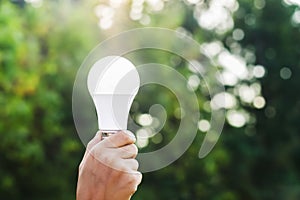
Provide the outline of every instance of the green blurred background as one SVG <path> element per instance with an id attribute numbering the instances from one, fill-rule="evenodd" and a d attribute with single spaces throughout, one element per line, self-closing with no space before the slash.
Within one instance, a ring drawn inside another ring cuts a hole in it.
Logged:
<path id="1" fill-rule="evenodd" d="M 67 0 L 63 1 L 21 0 L 8 1 L 0 0 L 0 199 L 75 199 L 77 168 L 85 149 L 76 132 L 72 116 L 72 89 L 77 70 L 89 51 L 100 42 L 113 35 L 132 28 L 155 26 L 173 29 L 189 35 L 202 45 L 217 64 L 224 77 L 227 103 L 223 107 L 227 110 L 226 121 L 223 132 L 214 150 L 204 159 L 198 159 L 198 153 L 203 137 L 208 129 L 211 110 L 207 91 L 201 77 L 177 58 L 164 52 L 148 51 L 146 61 L 168 64 L 182 73 L 188 80 L 189 88 L 197 93 L 201 115 L 198 134 L 193 144 L 183 156 L 171 165 L 158 171 L 144 174 L 143 181 L 133 199 L 151 200 L 156 199 L 198 199 L 221 200 L 252 199 L 300 199 L 300 79 L 300 0 L 182 0 L 125 0 L 93 1 Z M 175 97 L 167 89 L 145 88 L 141 92 L 158 92 L 150 98 L 139 94 L 130 114 L 140 125 L 149 126 L 149 121 L 156 121 L 147 114 L 150 105 L 154 102 L 164 105 L 168 116 L 168 120 L 161 132 L 152 138 L 145 140 L 140 139 L 138 133 L 138 145 L 141 151 L 146 152 L 165 145 L 173 136 L 180 121 L 180 110 Z"/>

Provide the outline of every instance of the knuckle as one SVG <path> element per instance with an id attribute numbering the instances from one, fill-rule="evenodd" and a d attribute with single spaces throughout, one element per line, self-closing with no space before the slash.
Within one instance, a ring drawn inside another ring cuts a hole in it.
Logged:
<path id="1" fill-rule="evenodd" d="M 122 135 L 122 140 L 123 138 L 124 142 L 129 142 L 127 143 L 134 142 L 134 137 L 133 133 L 132 133 L 129 131 L 122 131 L 122 134 L 119 135 Z"/>
<path id="2" fill-rule="evenodd" d="M 135 159 L 133 159 L 133 166 L 135 170 L 137 170 L 139 166 L 139 164 L 137 160 Z"/>
<path id="3" fill-rule="evenodd" d="M 87 151 L 88 155 L 88 156 L 95 157 L 97 157 L 98 152 L 97 148 L 89 148 L 87 149 L 88 153 Z"/>
<path id="4" fill-rule="evenodd" d="M 86 149 L 90 149 L 93 148 L 100 140 L 101 142 L 101 138 L 99 138 L 99 133 L 98 131 L 94 138 L 91 139 L 88 143 L 86 147 L 88 148 Z"/>
<path id="5" fill-rule="evenodd" d="M 131 142 L 131 138 L 126 134 L 125 133 L 121 134 L 122 136 L 121 135 L 121 140 L 125 143 L 130 143 Z"/>
<path id="6" fill-rule="evenodd" d="M 131 174 L 136 174 L 137 172 L 137 168 L 138 170 L 139 165 L 138 161 L 134 159 L 130 159 L 125 162 L 127 163 L 123 163 L 127 165 L 128 170 L 130 173 Z"/>
<path id="7" fill-rule="evenodd" d="M 128 188 L 129 190 L 134 193 L 135 191 L 136 193 L 137 187 L 140 184 L 141 180 L 141 175 L 140 173 L 138 174 L 132 174 L 128 180 L 128 184 L 127 182 Z"/>
<path id="8" fill-rule="evenodd" d="M 102 154 L 100 154 L 102 150 L 102 146 L 100 145 L 95 145 L 90 148 L 88 150 L 90 154 L 96 157 L 100 155 Z"/>
<path id="9" fill-rule="evenodd" d="M 136 175 L 136 185 L 139 185 L 141 183 L 142 179 L 142 175 L 139 171 Z"/>
<path id="10" fill-rule="evenodd" d="M 132 144 L 133 148 L 133 154 L 136 156 L 138 153 L 138 149 L 136 145 L 134 144 Z"/>
<path id="11" fill-rule="evenodd" d="M 88 142 L 87 146 L 87 150 L 91 150 L 91 149 L 93 146 L 93 141 L 92 140 Z"/>
<path id="12" fill-rule="evenodd" d="M 135 144 L 130 144 L 132 145 L 128 145 L 126 149 L 126 151 L 129 151 L 127 152 L 133 155 L 136 156 L 138 152 L 138 149 Z"/>
<path id="13" fill-rule="evenodd" d="M 109 137 L 108 137 L 103 140 L 102 139 L 102 143 L 106 146 L 114 146 L 116 138 L 116 136 L 113 137 L 113 136 Z"/>

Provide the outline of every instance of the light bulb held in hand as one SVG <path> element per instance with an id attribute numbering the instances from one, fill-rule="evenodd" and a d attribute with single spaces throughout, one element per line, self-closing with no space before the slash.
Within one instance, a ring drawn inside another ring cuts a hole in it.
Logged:
<path id="1" fill-rule="evenodd" d="M 103 136 L 107 136 L 120 130 L 127 130 L 127 123 L 130 107 L 138 91 L 140 84 L 140 80 L 139 75 L 134 65 L 128 60 L 122 57 L 116 56 L 108 56 L 97 61 L 90 69 L 87 80 L 88 89 L 95 105 L 98 119 L 98 128 L 103 134 Z"/>

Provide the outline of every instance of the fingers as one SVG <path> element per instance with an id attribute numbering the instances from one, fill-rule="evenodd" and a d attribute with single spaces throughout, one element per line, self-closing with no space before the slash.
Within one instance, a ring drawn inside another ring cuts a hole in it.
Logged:
<path id="1" fill-rule="evenodd" d="M 95 134 L 94 139 L 93 137 L 91 141 L 90 139 L 90 141 L 87 145 L 87 149 L 90 150 L 97 144 L 101 141 L 102 137 L 101 135 L 102 135 L 100 131 L 99 131 Z"/>
<path id="2" fill-rule="evenodd" d="M 122 147 L 118 149 L 118 154 L 122 157 L 120 158 L 127 159 L 131 159 L 136 157 L 138 153 L 138 149 L 135 144 L 129 144 L 131 145 L 127 145 Z"/>
<path id="3" fill-rule="evenodd" d="M 128 188 L 132 190 L 131 191 L 132 193 L 136 192 L 138 185 L 141 183 L 142 179 L 142 174 L 140 172 L 136 172 L 133 174 L 131 174 L 131 181 L 129 181 Z"/>
<path id="4" fill-rule="evenodd" d="M 96 160 L 109 167 L 117 170 L 129 173 L 136 173 L 139 165 L 135 158 L 138 153 L 138 149 L 134 143 L 136 140 L 134 136 L 131 132 L 127 131 L 121 131 L 114 134 L 103 140 L 101 140 L 101 132 L 98 132 L 94 138 L 90 141 L 87 147 L 87 152 L 90 153 L 91 157 Z"/>
<path id="5" fill-rule="evenodd" d="M 121 179 L 121 182 L 122 180 L 124 184 L 123 187 L 119 188 L 118 187 L 118 192 L 116 197 L 113 199 L 126 199 L 130 200 L 132 195 L 137 191 L 137 188 L 138 186 L 141 182 L 142 178 L 142 174 L 140 172 L 137 172 L 133 173 L 127 173 L 122 175 L 124 175 L 123 178 L 122 178 L 119 178 L 119 183 Z M 126 198 L 121 198 L 123 197 L 128 197 Z"/>
<path id="6" fill-rule="evenodd" d="M 136 140 L 134 134 L 129 131 L 120 131 L 116 133 L 109 136 L 109 137 L 102 141 L 103 145 L 106 147 L 114 148 L 123 147 L 123 146 L 133 144 Z"/>
<path id="7" fill-rule="evenodd" d="M 123 171 L 130 173 L 139 173 L 137 172 L 139 165 L 139 164 L 137 160 L 133 159 L 126 159 L 122 160 L 122 165 L 126 167 L 124 167 L 125 170 Z"/>
<path id="8" fill-rule="evenodd" d="M 139 185 L 141 183 L 142 179 L 142 173 L 138 172 L 137 172 L 136 177 L 136 185 Z"/>
<path id="9" fill-rule="evenodd" d="M 102 137 L 102 135 L 100 131 L 99 131 L 95 134 L 94 139 L 93 137 L 87 145 L 85 153 L 83 158 L 84 160 L 87 156 L 87 154 L 89 154 L 94 147 L 101 141 Z"/>

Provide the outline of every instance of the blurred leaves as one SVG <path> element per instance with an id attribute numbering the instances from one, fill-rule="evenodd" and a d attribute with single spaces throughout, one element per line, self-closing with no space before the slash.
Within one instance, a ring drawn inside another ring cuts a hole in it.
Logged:
<path id="1" fill-rule="evenodd" d="M 0 117 L 1 121 L 0 126 L 0 181 L 0 193 L 1 199 L 75 199 L 76 170 L 83 150 L 84 150 L 76 135 L 73 123 L 70 103 L 72 82 L 77 68 L 98 37 L 92 30 L 97 28 L 93 23 L 93 18 L 89 19 L 90 23 L 84 23 L 89 18 L 81 19 L 72 16 L 80 15 L 80 9 L 69 10 L 68 16 L 62 9 L 57 9 L 55 3 L 46 3 L 42 8 L 37 8 L 27 5 L 23 8 L 8 2 L 0 1 L 0 105 Z"/>

